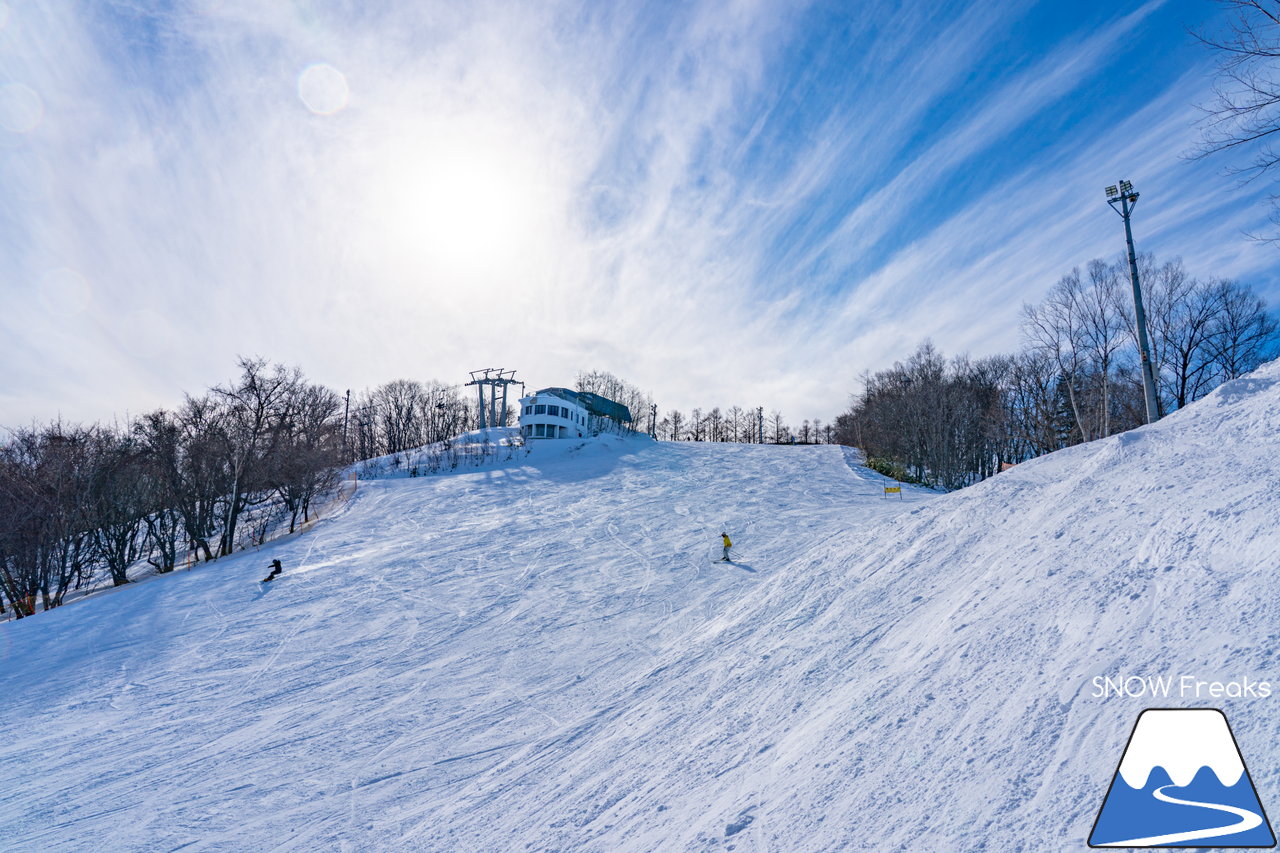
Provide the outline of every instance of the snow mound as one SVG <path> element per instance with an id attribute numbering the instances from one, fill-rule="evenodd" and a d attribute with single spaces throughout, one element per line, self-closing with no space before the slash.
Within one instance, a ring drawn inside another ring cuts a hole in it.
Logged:
<path id="1" fill-rule="evenodd" d="M 172 578 L 1 627 L 0 834 L 19 849 L 772 850 L 1081 850 L 1139 710 L 1152 705 L 1223 707 L 1265 803 L 1276 795 L 1278 699 L 1095 697 L 1095 675 L 1268 679 L 1280 640 L 1276 571 L 1280 551 L 1280 365 L 1271 364 L 1156 425 L 1029 462 L 976 487 L 940 498 L 909 487 L 902 502 L 883 498 L 880 476 L 848 463 L 841 448 L 593 442 L 458 476 L 365 481 L 350 507 L 304 536 Z M 722 528 L 736 541 L 737 565 L 714 564 Z M 286 573 L 266 590 L 255 581 L 275 556 Z"/>
<path id="2" fill-rule="evenodd" d="M 539 462 L 578 452 L 585 446 L 619 446 L 653 441 L 648 435 L 637 433 L 602 433 L 598 436 L 570 439 L 524 439 L 518 427 L 495 427 L 464 432 L 447 441 L 435 443 L 359 461 L 348 469 L 362 479 L 384 479 L 464 473 L 518 466 L 526 462 L 536 453 Z"/>

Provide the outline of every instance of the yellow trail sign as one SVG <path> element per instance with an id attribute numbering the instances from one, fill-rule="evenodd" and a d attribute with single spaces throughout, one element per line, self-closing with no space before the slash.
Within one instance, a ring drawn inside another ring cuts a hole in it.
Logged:
<path id="1" fill-rule="evenodd" d="M 901 499 L 901 486 L 884 486 L 883 491 L 885 496 L 895 493 L 899 494 Z"/>

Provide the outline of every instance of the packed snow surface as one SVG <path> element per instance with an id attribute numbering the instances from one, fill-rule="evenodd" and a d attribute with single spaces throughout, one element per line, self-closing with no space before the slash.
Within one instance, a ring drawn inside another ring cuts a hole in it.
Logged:
<path id="1" fill-rule="evenodd" d="M 0 843 L 16 850 L 152 851 L 489 850 L 1082 850 L 1139 710 L 1149 706 L 1224 708 L 1264 805 L 1280 803 L 1280 698 L 1096 697 L 1093 677 L 1125 675 L 1279 680 L 1280 369 L 1275 363 L 1153 426 L 1026 463 L 979 486 L 944 497 L 909 488 L 901 501 L 883 497 L 880 479 L 840 448 L 678 444 L 612 440 L 536 443 L 527 455 L 482 472 L 364 482 L 350 506 L 300 537 L 0 627 Z M 738 564 L 715 563 L 722 529 L 735 540 Z M 274 557 L 286 573 L 268 586 L 258 584 Z"/>
<path id="2" fill-rule="evenodd" d="M 355 463 L 348 471 L 363 479 L 378 479 L 417 476 L 445 471 L 453 472 L 503 467 L 515 457 L 517 449 L 525 445 L 519 427 L 493 427 L 468 431 L 458 435 L 448 442 L 438 442 L 410 450 L 387 454 Z"/>

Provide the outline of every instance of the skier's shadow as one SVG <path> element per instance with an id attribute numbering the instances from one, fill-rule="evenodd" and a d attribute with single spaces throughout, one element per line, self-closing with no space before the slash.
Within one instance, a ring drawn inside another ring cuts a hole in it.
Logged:
<path id="1" fill-rule="evenodd" d="M 754 573 L 758 571 L 748 564 L 736 562 L 732 562 L 730 564 L 747 572 Z"/>

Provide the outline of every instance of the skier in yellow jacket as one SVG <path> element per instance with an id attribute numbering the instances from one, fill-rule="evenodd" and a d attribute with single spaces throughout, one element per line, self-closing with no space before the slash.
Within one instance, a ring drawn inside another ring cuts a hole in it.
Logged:
<path id="1" fill-rule="evenodd" d="M 732 547 L 732 543 L 726 532 L 722 531 L 723 549 L 723 553 L 722 562 L 732 562 L 730 556 L 730 548 Z"/>

